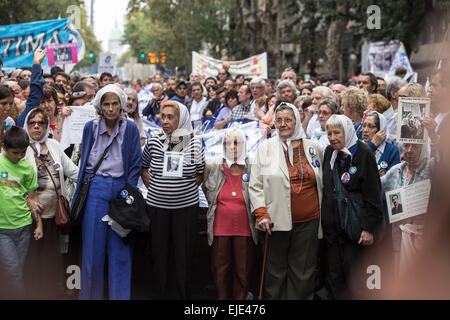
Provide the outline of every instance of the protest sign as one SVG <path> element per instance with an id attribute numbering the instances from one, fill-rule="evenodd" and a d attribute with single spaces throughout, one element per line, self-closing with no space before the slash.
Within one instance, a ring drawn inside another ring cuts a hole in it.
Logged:
<path id="1" fill-rule="evenodd" d="M 98 73 L 102 73 L 107 72 L 113 75 L 115 66 L 116 54 L 106 53 L 101 53 L 98 68 Z"/>
<path id="2" fill-rule="evenodd" d="M 414 183 L 402 188 L 386 192 L 386 199 L 390 224 L 396 222 L 422 214 L 426 213 L 428 205 L 431 186 L 430 180 L 428 179 Z"/>
<path id="3" fill-rule="evenodd" d="M 364 43 L 362 49 L 362 62 L 361 60 L 362 73 L 369 72 L 373 73 L 375 76 L 384 77 L 388 74 L 395 56 L 401 44 L 399 41 L 395 41 L 385 42 L 382 41 L 378 42 Z"/>
<path id="4" fill-rule="evenodd" d="M 70 26 L 71 18 L 60 19 L 40 21 L 13 25 L 0 26 L 0 50 L 4 67 L 18 67 L 31 66 L 33 63 L 34 52 L 38 49 L 45 49 L 47 45 L 52 44 L 68 43 L 73 37 Z M 47 57 L 42 65 L 47 65 Z"/>
<path id="5" fill-rule="evenodd" d="M 428 134 L 422 123 L 425 118 L 429 116 L 430 110 L 430 98 L 400 97 L 398 107 L 397 118 L 397 141 L 405 143 L 424 144 L 427 142 Z"/>
<path id="6" fill-rule="evenodd" d="M 77 43 L 67 43 L 65 44 L 49 44 L 47 47 L 47 53 L 48 65 L 50 66 L 68 64 L 74 64 L 78 63 L 77 48 Z"/>
<path id="7" fill-rule="evenodd" d="M 233 77 L 240 74 L 250 78 L 259 77 L 266 78 L 268 77 L 267 58 L 267 54 L 264 53 L 250 57 L 248 59 L 237 61 L 227 61 L 219 60 L 200 54 L 194 51 L 192 53 L 192 72 L 200 74 L 203 80 L 210 76 L 217 77 L 219 69 L 221 69 L 224 63 L 231 66 L 228 70 Z"/>
<path id="8" fill-rule="evenodd" d="M 96 117 L 95 109 L 92 105 L 88 104 L 83 106 L 72 106 L 73 111 L 71 115 L 65 118 L 62 128 L 62 134 L 60 144 L 63 150 L 67 148 L 72 144 L 80 144 L 82 140 L 82 135 L 85 124 Z"/>

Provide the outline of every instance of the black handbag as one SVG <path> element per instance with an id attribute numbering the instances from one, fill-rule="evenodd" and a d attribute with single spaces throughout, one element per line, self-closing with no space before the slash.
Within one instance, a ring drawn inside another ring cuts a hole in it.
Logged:
<path id="1" fill-rule="evenodd" d="M 108 215 L 122 227 L 125 229 L 130 229 L 137 232 L 148 232 L 150 229 L 150 220 L 149 215 L 147 212 L 147 206 L 141 193 L 134 187 L 127 183 L 118 193 L 116 197 L 110 201 L 110 210 Z"/>
<path id="2" fill-rule="evenodd" d="M 95 175 L 101 164 L 106 154 L 112 145 L 112 141 L 104 151 L 100 159 L 96 165 L 92 174 L 87 178 L 85 182 L 79 182 L 81 186 L 71 209 L 70 213 L 70 217 L 72 225 L 75 226 L 80 225 L 83 215 L 85 206 L 89 191 L 91 181 L 94 179 Z"/>
<path id="3" fill-rule="evenodd" d="M 340 228 L 341 228 L 350 240 L 358 242 L 361 236 L 362 229 L 359 221 L 358 216 L 362 214 L 364 210 L 364 205 L 361 193 L 355 192 L 350 192 L 346 190 L 338 176 L 337 168 L 336 164 L 333 169 L 333 176 L 335 189 L 334 198 L 337 202 L 338 218 Z"/>

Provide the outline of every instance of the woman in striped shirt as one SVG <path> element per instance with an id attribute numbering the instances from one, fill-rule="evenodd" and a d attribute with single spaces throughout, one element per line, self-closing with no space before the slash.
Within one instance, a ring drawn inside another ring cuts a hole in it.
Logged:
<path id="1" fill-rule="evenodd" d="M 188 110 L 183 104 L 175 101 L 168 101 L 162 105 L 160 111 L 163 134 L 149 139 L 145 147 L 143 155 L 142 178 L 148 189 L 147 202 L 151 209 L 151 227 L 152 257 L 154 262 L 155 288 L 155 298 L 190 299 L 190 285 L 198 209 L 199 205 L 198 187 L 202 181 L 205 164 L 204 153 L 200 140 L 194 138 Z M 170 278 L 176 281 L 176 290 L 173 294 L 168 292 Z M 169 266 L 174 266 L 174 275 L 169 274 Z M 172 252 L 174 261 L 170 261 Z"/>

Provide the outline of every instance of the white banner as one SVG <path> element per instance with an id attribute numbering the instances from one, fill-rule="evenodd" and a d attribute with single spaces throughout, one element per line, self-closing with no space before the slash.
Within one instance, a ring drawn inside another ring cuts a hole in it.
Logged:
<path id="1" fill-rule="evenodd" d="M 267 79 L 268 77 L 267 58 L 267 54 L 265 53 L 253 56 L 247 59 L 238 61 L 225 61 L 219 60 L 200 54 L 194 51 L 192 53 L 192 72 L 200 74 L 203 80 L 211 76 L 217 78 L 218 72 L 223 65 L 225 63 L 230 65 L 229 72 L 234 77 L 239 74 L 243 74 L 247 78 L 261 77 Z"/>
<path id="2" fill-rule="evenodd" d="M 380 42 L 364 43 L 362 50 L 362 73 L 370 72 L 377 76 L 385 78 L 387 76 L 394 61 L 396 54 L 402 43 L 398 41 L 391 41 L 388 43 L 381 41 Z"/>

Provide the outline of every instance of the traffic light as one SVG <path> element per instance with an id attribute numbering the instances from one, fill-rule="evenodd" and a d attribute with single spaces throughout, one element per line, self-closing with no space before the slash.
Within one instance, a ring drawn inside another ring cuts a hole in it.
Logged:
<path id="1" fill-rule="evenodd" d="M 91 63 L 94 63 L 95 61 L 95 57 L 93 52 L 92 49 L 89 53 L 89 58 L 91 61 Z"/>
<path id="2" fill-rule="evenodd" d="M 140 55 L 140 57 L 141 59 L 145 59 L 145 53 L 142 51 Z"/>
<path id="3" fill-rule="evenodd" d="M 157 62 L 157 60 L 156 56 L 153 52 L 149 52 L 148 55 L 148 59 L 151 64 L 153 64 Z"/>
<path id="4" fill-rule="evenodd" d="M 166 57 L 164 52 L 161 52 L 160 54 L 161 60 L 160 60 L 162 64 L 166 63 Z"/>

